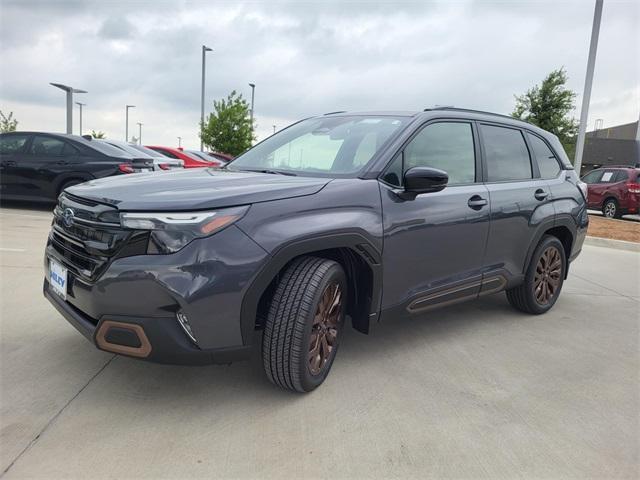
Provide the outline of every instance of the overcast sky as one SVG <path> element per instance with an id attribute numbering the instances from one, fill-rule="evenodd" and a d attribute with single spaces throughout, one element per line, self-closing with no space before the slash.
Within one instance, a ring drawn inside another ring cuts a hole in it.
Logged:
<path id="1" fill-rule="evenodd" d="M 21 130 L 65 131 L 64 93 L 50 86 L 49 82 L 65 83 L 89 91 L 74 98 L 85 103 L 83 130 L 103 130 L 110 138 L 125 139 L 125 104 L 136 104 L 130 115 L 130 135 L 137 134 L 137 122 L 143 122 L 143 143 L 175 145 L 179 135 L 187 147 L 199 147 L 197 132 L 200 112 L 201 44 L 214 48 L 207 58 L 206 112 L 212 110 L 212 101 L 235 89 L 250 99 L 249 82 L 256 83 L 255 117 L 260 138 L 303 117 L 339 110 L 416 110 L 441 103 L 508 114 L 513 108 L 513 95 L 524 92 L 553 69 L 563 66 L 568 70 L 570 88 L 578 92 L 577 106 L 581 101 L 594 5 L 593 0 L 540 2 L 536 1 L 362 2 L 228 2 L 76 0 L 0 0 L 0 111 L 13 111 Z M 638 120 L 640 108 L 640 1 L 605 1 L 589 120 L 590 129 L 599 117 L 609 126 Z M 74 133 L 78 133 L 78 110 L 74 109 Z"/>

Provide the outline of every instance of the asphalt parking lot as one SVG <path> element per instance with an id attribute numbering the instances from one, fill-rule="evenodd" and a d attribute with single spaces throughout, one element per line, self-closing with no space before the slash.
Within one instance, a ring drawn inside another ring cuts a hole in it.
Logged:
<path id="1" fill-rule="evenodd" d="M 99 352 L 59 316 L 42 296 L 43 250 L 51 215 L 44 209 L 1 208 L 0 213 L 0 359 L 1 387 L 0 476 L 7 478 L 369 478 L 639 478 L 640 347 L 640 253 L 588 245 L 575 263 L 556 307 L 546 316 L 532 317 L 512 311 L 502 293 L 471 303 L 440 310 L 410 321 L 390 321 L 375 326 L 369 337 L 350 331 L 345 338 L 330 377 L 321 388 L 308 395 L 296 395 L 274 388 L 263 375 L 259 357 L 229 366 L 175 367 L 147 363 Z"/>

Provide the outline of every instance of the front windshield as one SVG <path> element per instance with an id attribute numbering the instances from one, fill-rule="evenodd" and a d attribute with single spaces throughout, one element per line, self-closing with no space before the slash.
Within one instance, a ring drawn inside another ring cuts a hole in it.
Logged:
<path id="1" fill-rule="evenodd" d="M 244 170 L 273 170 L 293 173 L 350 174 L 358 171 L 372 159 L 390 137 L 409 121 L 409 117 L 377 116 L 337 116 L 314 118 L 302 121 L 270 137 L 228 164 L 229 169 Z"/>

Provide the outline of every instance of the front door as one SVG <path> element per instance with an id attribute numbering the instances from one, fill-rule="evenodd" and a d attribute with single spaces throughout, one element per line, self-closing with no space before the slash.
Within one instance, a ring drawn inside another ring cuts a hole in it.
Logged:
<path id="1" fill-rule="evenodd" d="M 381 178 L 384 237 L 383 257 L 384 263 L 383 310 L 391 309 L 397 313 L 418 313 L 436 306 L 477 296 L 481 285 L 483 261 L 488 234 L 490 205 L 487 189 L 482 183 L 479 168 L 477 135 L 472 122 L 439 120 L 422 127 L 389 166 Z M 402 187 L 403 173 L 414 166 L 428 166 L 447 171 L 449 178 L 448 186 L 440 192 L 422 194 L 411 200 L 402 200 L 393 190 Z"/>

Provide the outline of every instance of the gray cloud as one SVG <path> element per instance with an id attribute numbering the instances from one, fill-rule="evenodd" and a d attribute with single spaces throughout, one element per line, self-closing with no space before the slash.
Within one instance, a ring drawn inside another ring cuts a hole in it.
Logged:
<path id="1" fill-rule="evenodd" d="M 86 116 L 91 125 L 117 138 L 123 135 L 124 104 L 136 104 L 135 121 L 144 121 L 148 141 L 171 144 L 179 134 L 192 146 L 197 145 L 200 93 L 200 47 L 204 42 L 215 50 L 207 55 L 207 105 L 234 89 L 249 95 L 248 82 L 256 83 L 256 116 L 261 136 L 270 133 L 274 122 L 280 127 L 301 117 L 334 110 L 417 109 L 436 104 L 452 104 L 507 113 L 513 108 L 513 94 L 522 93 L 554 68 L 566 66 L 572 88 L 581 93 L 593 10 L 592 2 L 333 2 L 257 2 L 57 1 L 3 1 L 0 12 L 0 109 L 13 109 L 23 128 L 61 130 L 64 111 L 60 92 L 47 85 L 51 80 L 66 83 L 88 90 Z M 590 119 L 603 118 L 606 125 L 636 119 L 640 105 L 640 51 L 637 34 L 640 18 L 637 2 L 609 2 L 605 5 Z"/>

